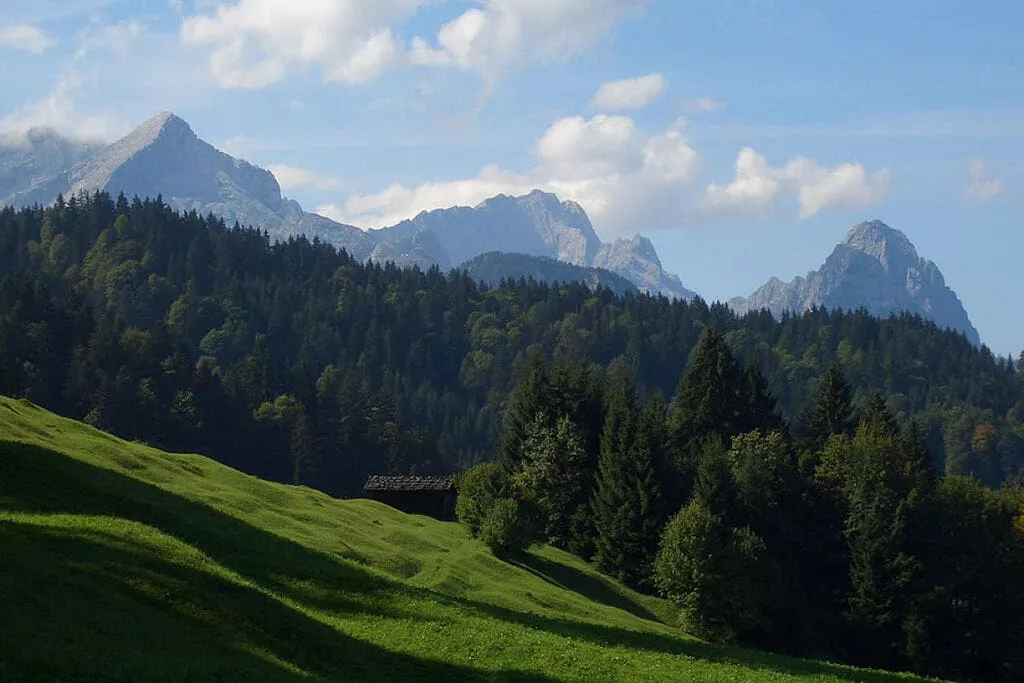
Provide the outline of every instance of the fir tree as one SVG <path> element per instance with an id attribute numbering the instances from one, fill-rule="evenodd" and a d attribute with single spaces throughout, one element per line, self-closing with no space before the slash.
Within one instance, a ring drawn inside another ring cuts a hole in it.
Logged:
<path id="1" fill-rule="evenodd" d="M 853 392 L 838 363 L 831 362 L 819 380 L 815 397 L 802 416 L 800 428 L 802 438 L 807 447 L 814 453 L 820 452 L 831 435 L 852 432 L 852 402 Z"/>

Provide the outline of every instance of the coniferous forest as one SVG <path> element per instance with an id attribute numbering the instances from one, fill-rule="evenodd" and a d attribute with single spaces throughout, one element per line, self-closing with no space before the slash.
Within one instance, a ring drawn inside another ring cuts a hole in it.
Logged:
<path id="1" fill-rule="evenodd" d="M 94 194 L 59 200 L 53 207 L 0 211 L 0 390 L 123 436 L 169 450 L 199 452 L 266 479 L 308 485 L 338 496 L 357 495 L 368 474 L 461 472 L 459 518 L 500 554 L 542 540 L 593 560 L 601 570 L 641 589 L 661 593 L 679 605 L 690 630 L 704 637 L 808 656 L 977 680 L 1017 680 L 1024 675 L 1024 499 L 1024 364 L 972 347 L 964 337 L 909 315 L 880 320 L 863 313 L 816 310 L 775 320 L 766 311 L 738 317 L 723 305 L 520 280 L 485 288 L 464 274 L 361 263 L 327 245 L 302 238 L 274 244 L 260 231 L 226 226 L 216 217 L 175 213 L 162 202 Z"/>

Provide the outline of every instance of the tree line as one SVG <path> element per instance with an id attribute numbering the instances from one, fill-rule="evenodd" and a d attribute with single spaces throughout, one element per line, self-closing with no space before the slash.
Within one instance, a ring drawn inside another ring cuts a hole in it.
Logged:
<path id="1" fill-rule="evenodd" d="M 671 396 L 703 329 L 719 330 L 743 365 L 756 364 L 785 419 L 792 419 L 811 399 L 820 376 L 832 361 L 839 363 L 858 400 L 880 390 L 897 419 L 917 418 L 939 471 L 973 476 L 991 487 L 1020 478 L 1024 462 L 1024 389 L 1016 364 L 909 314 L 878 321 L 865 313 L 816 310 L 775 321 L 766 311 L 737 317 L 724 305 L 590 289 L 577 283 L 547 285 L 524 279 L 486 288 L 459 271 L 400 269 L 390 264 L 362 263 L 320 241 L 297 238 L 274 244 L 260 231 L 227 226 L 216 217 L 174 213 L 160 198 L 140 200 L 97 193 L 60 199 L 54 206 L 0 210 L 0 389 L 122 436 L 174 451 L 197 451 L 265 479 L 306 484 L 336 495 L 356 495 L 368 474 L 450 473 L 495 457 L 511 390 L 521 382 L 531 353 L 600 375 L 617 361 L 635 374 L 638 396 Z"/>
<path id="2" fill-rule="evenodd" d="M 1024 673 L 1024 492 L 1017 486 L 994 491 L 972 478 L 939 473 L 917 420 L 897 421 L 877 391 L 855 406 L 854 392 L 837 362 L 829 365 L 816 387 L 814 398 L 790 425 L 782 419 L 758 369 L 740 365 L 722 334 L 710 329 L 704 333 L 670 403 L 657 394 L 640 401 L 629 365 L 618 361 L 603 376 L 548 364 L 541 355 L 533 356 L 522 382 L 513 392 L 497 461 L 476 466 L 460 476 L 459 520 L 502 557 L 539 542 L 550 543 L 593 561 L 600 570 L 642 591 L 657 592 L 679 605 L 686 629 L 707 639 L 745 644 L 792 654 L 970 680 L 1020 680 Z"/>

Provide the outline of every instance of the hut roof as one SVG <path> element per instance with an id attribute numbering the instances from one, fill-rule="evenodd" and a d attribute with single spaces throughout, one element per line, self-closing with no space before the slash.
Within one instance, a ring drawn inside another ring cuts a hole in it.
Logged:
<path id="1" fill-rule="evenodd" d="M 446 491 L 455 487 L 451 476 L 392 476 L 370 475 L 364 487 L 364 491 Z"/>

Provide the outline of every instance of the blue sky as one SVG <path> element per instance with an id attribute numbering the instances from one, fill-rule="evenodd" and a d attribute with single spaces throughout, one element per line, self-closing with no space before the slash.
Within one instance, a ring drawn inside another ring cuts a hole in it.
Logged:
<path id="1" fill-rule="evenodd" d="M 274 170 L 288 195 L 333 218 L 373 228 L 429 208 L 476 202 L 491 194 L 543 187 L 584 205 L 604 240 L 641 232 L 653 240 L 667 268 L 709 300 L 749 293 L 772 275 L 787 279 L 817 267 L 854 222 L 877 217 L 906 233 L 924 256 L 935 261 L 964 303 L 987 345 L 1002 355 L 1024 349 L 1019 280 L 1024 244 L 1020 215 L 1024 206 L 1024 3 L 1013 0 L 906 2 L 816 0 L 165 0 L 0 0 L 0 48 L 5 84 L 0 96 L 0 130 L 8 133 L 46 124 L 78 137 L 113 139 L 159 111 L 174 110 L 217 147 Z"/>

